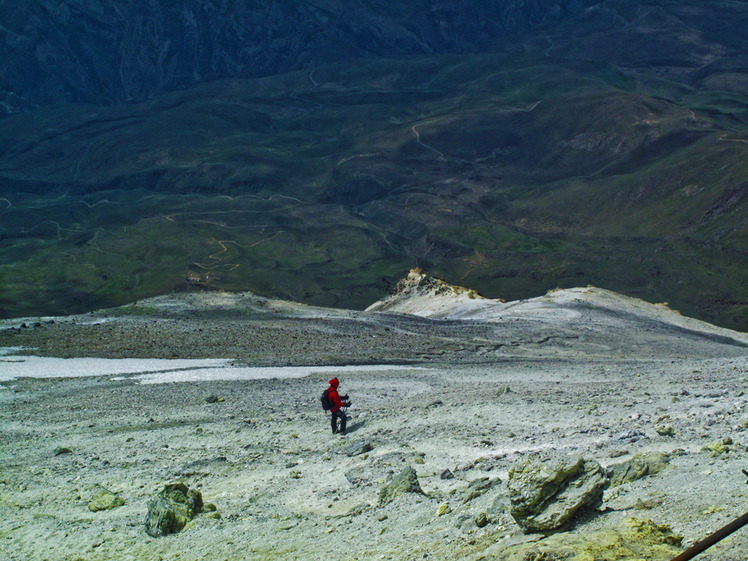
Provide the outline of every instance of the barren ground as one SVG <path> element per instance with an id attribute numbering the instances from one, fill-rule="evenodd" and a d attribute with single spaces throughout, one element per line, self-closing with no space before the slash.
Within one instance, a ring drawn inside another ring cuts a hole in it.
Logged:
<path id="1" fill-rule="evenodd" d="M 572 531 L 583 534 L 633 515 L 670 525 L 689 545 L 748 510 L 748 489 L 740 469 L 748 468 L 747 405 L 748 346 L 744 335 L 678 319 L 675 313 L 612 296 L 566 293 L 526 303 L 430 318 L 384 313 L 316 309 L 245 296 L 213 295 L 162 298 L 115 310 L 69 318 L 37 318 L 4 322 L 0 329 L 0 347 L 25 348 L 0 357 L 0 561 L 65 560 L 471 559 L 525 538 L 508 512 L 507 472 L 514 462 L 533 452 L 577 453 L 608 466 L 644 451 L 672 452 L 671 464 L 660 473 L 607 491 L 601 511 L 578 522 Z M 156 539 L 143 532 L 148 502 L 167 482 L 184 481 L 217 506 L 221 519 L 200 516 L 181 533 Z M 352 399 L 348 436 L 333 436 L 317 398 L 333 375 Z M 425 496 L 409 494 L 379 508 L 379 489 L 407 464 L 416 468 Z M 698 559 L 743 560 L 748 549 L 748 534 L 744 528 Z M 127 504 L 109 511 L 92 512 L 86 507 L 97 484 L 119 494 Z M 463 489 L 478 477 L 497 478 L 502 481 L 481 497 L 464 503 Z M 374 447 L 366 455 L 348 456 L 347 447 L 364 439 Z M 730 438 L 729 451 L 716 454 L 703 447 Z M 479 529 L 474 518 L 486 511 L 490 523 Z M 105 357 L 108 362 L 80 361 L 82 357 Z M 135 361 L 123 368 L 125 357 L 164 362 Z M 49 357 L 79 357 L 65 362 L 48 361 Z M 205 403 L 211 393 L 223 401 Z M 670 435 L 656 430 L 670 424 Z M 448 468 L 454 479 L 439 477 Z M 438 515 L 446 503 L 452 512 Z"/>

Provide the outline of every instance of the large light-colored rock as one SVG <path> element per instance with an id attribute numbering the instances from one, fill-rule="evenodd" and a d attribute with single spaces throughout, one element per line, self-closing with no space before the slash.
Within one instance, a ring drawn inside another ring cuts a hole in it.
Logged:
<path id="1" fill-rule="evenodd" d="M 581 456 L 569 456 L 544 460 L 529 458 L 512 467 L 509 473 L 510 513 L 521 528 L 527 533 L 556 531 L 570 524 L 576 514 L 583 510 L 595 508 L 602 500 L 603 493 L 609 482 L 603 469 L 596 461 L 585 461 Z"/>

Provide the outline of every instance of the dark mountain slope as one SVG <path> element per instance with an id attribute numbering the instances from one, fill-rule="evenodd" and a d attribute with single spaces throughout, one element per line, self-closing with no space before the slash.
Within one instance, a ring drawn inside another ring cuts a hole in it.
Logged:
<path id="1" fill-rule="evenodd" d="M 729 325 L 740 325 L 746 296 L 745 133 L 729 114 L 706 113 L 666 99 L 666 82 L 648 96 L 630 76 L 609 68 L 482 55 L 443 59 L 406 59 L 317 69 L 312 84 L 307 72 L 254 81 L 218 82 L 137 105 L 109 107 L 68 106 L 7 118 L 0 143 L 0 171 L 9 194 L 3 209 L 1 258 L 6 315 L 38 310 L 85 309 L 193 285 L 221 288 L 245 288 L 317 303 L 365 306 L 387 289 L 387 282 L 414 264 L 439 271 L 488 295 L 512 298 L 535 295 L 550 288 L 591 283 L 658 301 L 667 300 L 683 311 Z"/>
<path id="2" fill-rule="evenodd" d="M 736 30 L 746 17 L 745 2 L 602 2 L 561 11 L 525 2 L 524 19 L 502 10 L 501 26 L 515 30 L 496 39 L 496 52 L 379 58 L 371 51 L 364 58 L 261 78 L 215 80 L 134 103 L 63 104 L 5 117 L 0 133 L 0 315 L 79 311 L 175 290 L 201 288 L 250 289 L 265 294 L 322 304 L 364 307 L 379 297 L 414 264 L 491 296 L 513 299 L 537 295 L 551 288 L 593 284 L 653 301 L 667 301 L 686 314 L 748 330 L 748 214 L 747 197 L 748 99 L 740 86 L 748 80 L 742 64 L 744 38 Z M 358 31 L 393 38 L 380 30 L 407 29 L 415 6 L 431 18 L 435 12 L 421 4 L 384 6 L 362 1 L 362 9 L 379 22 Z M 469 44 L 450 32 L 414 32 L 408 37 L 442 37 L 444 50 L 478 50 L 484 47 L 473 18 L 462 20 L 457 12 L 444 20 L 475 42 Z M 290 4 L 281 2 L 262 6 L 285 10 Z M 308 3 L 329 11 L 334 4 Z"/>
<path id="3" fill-rule="evenodd" d="M 42 105 L 70 102 L 111 103 L 145 99 L 154 95 L 215 79 L 267 76 L 353 58 L 477 52 L 497 46 L 502 40 L 549 20 L 558 21 L 582 9 L 590 0 L 561 3 L 564 7 L 551 0 L 510 0 L 433 2 L 424 0 L 401 2 L 325 0 L 283 0 L 240 2 L 196 0 L 175 3 L 152 0 L 68 0 L 64 2 L 45 0 L 1 0 L 0 7 L 0 100 L 5 99 L 6 110 L 15 111 Z"/>

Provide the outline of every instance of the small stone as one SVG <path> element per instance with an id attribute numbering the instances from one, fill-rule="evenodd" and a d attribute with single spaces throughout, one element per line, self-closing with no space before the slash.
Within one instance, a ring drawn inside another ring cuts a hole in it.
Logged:
<path id="1" fill-rule="evenodd" d="M 448 469 L 445 469 L 440 475 L 440 479 L 445 480 L 449 480 L 454 478 L 454 474 Z"/>
<path id="2" fill-rule="evenodd" d="M 219 402 L 219 397 L 215 394 L 208 394 L 204 399 L 205 402 L 209 404 L 215 403 Z"/>
<path id="3" fill-rule="evenodd" d="M 452 510 L 449 504 L 444 504 L 439 507 L 439 508 L 437 512 L 437 516 L 442 516 L 450 513 Z"/>
<path id="4" fill-rule="evenodd" d="M 489 522 L 487 515 L 485 512 L 480 512 L 482 513 L 479 513 L 475 520 L 476 525 L 480 528 L 482 528 L 486 526 Z"/>
<path id="5" fill-rule="evenodd" d="M 670 457 L 667 453 L 653 452 L 646 454 L 637 454 L 628 461 L 613 465 L 609 468 L 608 475 L 610 479 L 610 486 L 613 487 L 629 483 L 648 475 L 653 475 L 663 470 L 670 463 Z"/>
<path id="6" fill-rule="evenodd" d="M 637 499 L 634 506 L 634 510 L 650 510 L 660 505 L 664 502 L 664 498 L 661 496 L 651 496 L 643 499 Z"/>
<path id="7" fill-rule="evenodd" d="M 298 524 L 298 520 L 291 519 L 291 520 L 282 521 L 277 527 L 280 530 L 289 530 L 297 526 Z"/>
<path id="8" fill-rule="evenodd" d="M 381 488 L 379 499 L 379 507 L 383 506 L 393 501 L 398 497 L 407 493 L 414 493 L 423 495 L 424 493 L 420 486 L 416 472 L 412 467 L 408 466 L 387 485 Z"/>
<path id="9" fill-rule="evenodd" d="M 708 454 L 711 456 L 716 456 L 724 454 L 728 454 L 730 451 L 729 445 L 725 444 L 724 441 L 717 441 L 706 445 L 702 449 L 703 452 Z"/>
<path id="10" fill-rule="evenodd" d="M 471 482 L 465 490 L 463 502 L 466 503 L 486 493 L 490 489 L 501 482 L 499 478 L 490 479 L 487 477 L 482 477 Z"/>
<path id="11" fill-rule="evenodd" d="M 54 456 L 58 456 L 62 455 L 71 454 L 72 450 L 68 448 L 64 447 L 56 447 L 54 451 Z"/>
<path id="12" fill-rule="evenodd" d="M 121 497 L 105 488 L 103 486 L 97 485 L 94 493 L 88 504 L 89 511 L 96 512 L 103 510 L 110 510 L 116 508 L 125 504 L 125 502 Z"/>
<path id="13" fill-rule="evenodd" d="M 661 436 L 666 436 L 671 437 L 675 436 L 675 431 L 671 425 L 663 425 L 655 427 L 655 431 Z"/>
<path id="14" fill-rule="evenodd" d="M 366 440 L 362 440 L 354 443 L 346 447 L 345 452 L 346 456 L 352 457 L 360 455 L 368 452 L 373 450 L 373 446 L 370 442 Z"/>

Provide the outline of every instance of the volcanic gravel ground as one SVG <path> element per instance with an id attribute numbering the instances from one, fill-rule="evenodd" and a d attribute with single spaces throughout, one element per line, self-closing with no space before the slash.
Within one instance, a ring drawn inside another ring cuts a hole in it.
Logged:
<path id="1" fill-rule="evenodd" d="M 654 320 L 627 318 L 579 308 L 576 321 L 515 319 L 496 322 L 432 320 L 386 314 L 314 310 L 290 307 L 267 312 L 146 307 L 67 318 L 7 321 L 0 332 L 0 346 L 26 348 L 29 354 L 70 357 L 231 358 L 239 365 L 317 365 L 313 372 L 304 378 L 285 378 L 281 367 L 275 379 L 146 383 L 136 374 L 66 378 L 17 379 L 0 382 L 0 560 L 95 560 L 442 559 L 478 559 L 489 546 L 525 539 L 509 514 L 508 468 L 530 453 L 579 454 L 609 467 L 644 451 L 670 452 L 670 464 L 661 472 L 607 491 L 601 510 L 579 521 L 572 531 L 584 534 L 634 515 L 670 525 L 689 545 L 748 510 L 748 488 L 740 469 L 748 468 L 747 349 L 740 341 L 668 326 Z M 148 502 L 167 482 L 184 481 L 217 506 L 220 520 L 201 515 L 179 534 L 153 539 L 144 533 Z M 333 436 L 318 396 L 333 375 L 352 399 L 348 436 Z M 378 506 L 379 488 L 409 464 L 415 468 L 425 495 L 406 494 L 386 506 Z M 716 560 L 745 559 L 748 533 L 743 529 L 698 558 Z M 98 484 L 119 494 L 127 503 L 113 510 L 92 512 L 86 506 Z M 483 495 L 465 502 L 464 489 L 480 476 L 500 480 Z M 360 363 L 391 364 L 377 371 L 331 370 L 328 366 Z M 345 451 L 360 440 L 372 444 L 370 452 L 350 457 Z M 18 353 L 0 357 L 0 372 L 13 361 L 38 360 Z M 718 454 L 704 447 L 719 442 L 730 444 Z M 479 529 L 474 520 L 485 511 L 490 523 Z M 454 479 L 439 477 L 448 468 Z"/>

